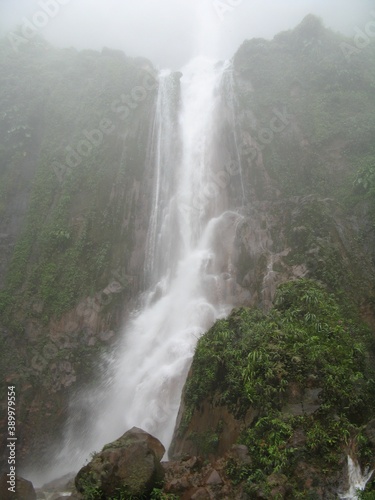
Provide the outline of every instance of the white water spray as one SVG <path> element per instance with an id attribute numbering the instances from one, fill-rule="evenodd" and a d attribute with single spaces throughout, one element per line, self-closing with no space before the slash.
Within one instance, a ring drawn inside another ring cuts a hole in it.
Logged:
<path id="1" fill-rule="evenodd" d="M 119 358 L 113 383 L 113 399 L 105 416 L 99 420 L 104 424 L 99 433 L 107 441 L 116 437 L 135 424 L 155 435 L 168 447 L 172 437 L 182 389 L 198 338 L 219 318 L 228 314 L 232 305 L 227 293 L 223 272 L 227 278 L 231 271 L 230 252 L 235 233 L 235 223 L 239 216 L 226 210 L 220 196 L 210 197 L 204 193 L 212 167 L 212 154 L 217 126 L 215 119 L 220 102 L 220 86 L 225 67 L 200 57 L 184 68 L 181 80 L 181 110 L 178 124 L 181 147 L 180 155 L 170 140 L 173 128 L 173 114 L 170 101 L 176 102 L 175 90 L 169 81 L 172 77 L 165 74 L 161 77 L 155 129 L 155 185 L 154 204 L 149 233 L 147 270 L 151 273 L 152 286 L 145 298 L 145 306 L 126 331 L 123 352 Z M 217 234 L 223 234 L 219 259 L 217 253 Z M 200 211 L 193 207 L 195 196 L 203 202 Z M 110 433 L 102 432 L 110 428 Z"/>
<path id="2" fill-rule="evenodd" d="M 104 444 L 116 439 L 133 426 L 140 427 L 154 435 L 168 448 L 172 438 L 182 391 L 198 339 L 217 319 L 228 315 L 234 304 L 238 286 L 235 282 L 232 256 L 237 227 L 243 218 L 230 207 L 226 190 L 230 182 L 242 189 L 242 179 L 234 179 L 239 171 L 232 172 L 233 178 L 221 183 L 224 165 L 233 152 L 237 155 L 235 143 L 226 148 L 224 136 L 231 124 L 225 123 L 225 116 L 232 116 L 232 110 L 224 110 L 230 100 L 225 98 L 225 90 L 232 85 L 222 85 L 230 66 L 201 57 L 194 60 L 182 70 L 183 74 L 179 83 L 177 74 L 161 73 L 149 158 L 153 158 L 154 192 L 146 252 L 145 277 L 150 286 L 143 297 L 143 305 L 125 329 L 123 344 L 111 366 L 110 373 L 103 387 L 87 394 L 81 395 L 73 407 L 73 416 L 59 460 L 59 474 L 82 466 L 91 452 L 100 450 Z M 218 182 L 212 182 L 216 174 Z"/>
<path id="3" fill-rule="evenodd" d="M 365 490 L 366 484 L 370 480 L 372 475 L 374 471 L 370 471 L 367 469 L 362 473 L 360 465 L 356 462 L 348 455 L 348 470 L 349 490 L 343 494 L 339 494 L 339 498 L 343 500 L 358 500 L 358 491 L 362 491 Z"/>

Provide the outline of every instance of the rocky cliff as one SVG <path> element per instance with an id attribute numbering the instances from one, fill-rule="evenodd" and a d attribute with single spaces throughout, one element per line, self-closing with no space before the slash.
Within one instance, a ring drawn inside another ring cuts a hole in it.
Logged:
<path id="1" fill-rule="evenodd" d="M 130 59 L 120 52 L 103 50 L 101 54 L 89 51 L 78 53 L 74 50 L 56 50 L 39 40 L 26 45 L 16 54 L 5 40 L 1 45 L 1 91 L 0 95 L 1 137 L 0 193 L 1 277 L 0 307 L 1 313 L 1 369 L 3 382 L 17 385 L 19 461 L 33 453 L 43 456 L 62 428 L 72 390 L 85 383 L 93 383 L 100 370 L 100 355 L 116 342 L 118 330 L 141 287 L 144 241 L 146 236 L 152 178 L 147 171 L 147 144 L 152 122 L 157 81 L 151 63 L 142 59 Z M 1 385 L 2 401 L 5 402 L 5 385 Z"/>
<path id="2" fill-rule="evenodd" d="M 200 340 L 185 387 L 170 456 L 176 460 L 198 455 L 205 456 L 222 477 L 214 498 L 300 498 L 337 498 L 338 493 L 348 491 L 347 454 L 359 461 L 363 468 L 374 468 L 374 443 L 371 431 L 374 415 L 373 365 L 374 361 L 374 200 L 373 180 L 374 162 L 372 139 L 374 128 L 374 72 L 367 58 L 373 56 L 373 47 L 347 62 L 340 49 L 343 39 L 325 29 L 316 18 L 309 16 L 294 31 L 280 34 L 271 42 L 256 40 L 245 42 L 234 58 L 238 119 L 237 124 L 247 203 L 242 209 L 244 220 L 238 227 L 234 260 L 238 283 L 250 292 L 249 309 L 236 309 L 229 318 L 218 323 Z M 168 491 L 176 493 L 189 475 L 185 470 L 175 488 L 170 485 Z M 210 498 L 210 489 L 203 480 L 200 484 Z M 368 485 L 364 498 L 371 498 L 372 485 Z M 228 494 L 228 479 L 235 491 Z M 238 445 L 244 448 L 238 455 Z"/>
<path id="3" fill-rule="evenodd" d="M 277 35 L 272 42 L 259 39 L 244 42 L 233 58 L 233 76 L 235 128 L 226 132 L 236 137 L 238 162 L 213 182 L 229 192 L 240 176 L 242 194 L 237 201 L 241 222 L 237 225 L 232 260 L 239 292 L 238 305 L 246 306 L 217 324 L 201 339 L 185 389 L 171 455 L 200 454 L 215 462 L 227 488 L 238 485 L 239 495 L 269 498 L 273 488 L 278 498 L 297 498 L 313 491 L 311 498 L 329 498 L 345 486 L 345 460 L 349 451 L 364 465 L 374 466 L 373 436 L 369 430 L 374 416 L 372 364 L 374 353 L 375 148 L 374 49 L 371 45 L 348 59 L 341 48 L 348 40 L 324 28 L 319 19 L 309 16 L 295 30 Z M 55 50 L 39 39 L 14 53 L 6 41 L 1 42 L 0 141 L 0 247 L 0 329 L 2 381 L 17 385 L 19 454 L 21 462 L 49 460 L 48 451 L 61 434 L 70 396 L 84 384 L 93 384 L 102 367 L 101 354 L 115 347 L 118 331 L 143 285 L 141 279 L 153 178 L 147 153 L 157 86 L 151 63 L 110 50 L 96 51 Z M 181 464 L 167 472 L 167 479 L 187 472 Z M 208 468 L 194 487 L 205 489 Z M 248 448 L 233 452 L 230 447 L 237 442 Z M 221 495 L 218 482 L 213 494 Z"/>

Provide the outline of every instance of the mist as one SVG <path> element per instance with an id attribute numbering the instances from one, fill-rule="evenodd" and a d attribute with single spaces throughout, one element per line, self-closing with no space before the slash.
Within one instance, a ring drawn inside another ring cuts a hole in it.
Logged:
<path id="1" fill-rule="evenodd" d="M 175 493 L 184 498 L 241 498 L 271 491 L 289 498 L 356 498 L 357 487 L 364 489 L 375 467 L 375 349 L 375 150 L 375 0 L 0 0 L 0 368 L 3 394 L 7 394 L 7 417 L 0 417 L 0 436 L 5 452 L 0 458 L 0 498 L 7 498 L 6 484 L 20 485 L 20 476 L 41 487 L 38 498 L 61 498 L 77 487 L 83 498 L 171 498 Z"/>
<path id="2" fill-rule="evenodd" d="M 178 69 L 198 53 L 221 59 L 230 58 L 245 39 L 260 37 L 270 39 L 279 32 L 293 28 L 310 12 L 322 18 L 326 26 L 352 37 L 356 26 L 361 27 L 369 20 L 372 6 L 372 0 L 286 0 L 282 2 L 273 0 L 139 0 L 135 2 L 127 0 L 18 0 L 0 0 L 0 36 L 7 36 L 19 26 L 33 26 L 40 35 L 56 46 L 100 50 L 104 47 L 123 50 L 128 56 L 142 56 L 148 58 L 156 67 Z"/>

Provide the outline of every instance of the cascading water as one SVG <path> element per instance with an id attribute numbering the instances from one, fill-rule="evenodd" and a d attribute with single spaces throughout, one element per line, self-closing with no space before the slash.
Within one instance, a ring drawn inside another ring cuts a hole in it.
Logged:
<path id="1" fill-rule="evenodd" d="M 60 454 L 59 473 L 81 466 L 92 451 L 99 451 L 104 444 L 116 439 L 133 426 L 139 427 L 157 436 L 167 449 L 172 438 L 182 390 L 198 339 L 218 318 L 226 316 L 233 306 L 238 286 L 235 282 L 231 257 L 237 226 L 243 217 L 230 209 L 227 193 L 229 184 L 232 192 L 237 186 L 242 200 L 243 186 L 239 168 L 233 168 L 238 156 L 237 146 L 228 131 L 234 124 L 230 122 L 233 112 L 227 107 L 234 103 L 226 94 L 232 85 L 223 85 L 231 70 L 229 63 L 219 63 L 202 57 L 195 59 L 182 70 L 182 75 L 161 72 L 150 151 L 154 188 L 153 201 L 146 252 L 145 279 L 150 286 L 142 298 L 143 305 L 125 328 L 123 344 L 110 369 L 111 374 L 101 389 L 79 396 L 73 407 L 74 414 L 67 432 L 65 446 Z M 68 467 L 63 466 L 64 458 L 68 457 Z"/>
<path id="2" fill-rule="evenodd" d="M 219 293 L 223 292 L 219 278 L 215 272 L 215 251 L 213 239 L 216 230 L 223 220 L 215 205 L 221 204 L 216 199 L 205 197 L 202 191 L 207 182 L 213 138 L 215 110 L 219 100 L 219 89 L 224 66 L 217 67 L 210 61 L 202 59 L 195 61 L 184 70 L 181 80 L 181 110 L 179 123 L 181 151 L 177 152 L 170 139 L 173 134 L 173 112 L 170 104 L 176 102 L 176 88 L 170 80 L 176 76 L 161 75 L 154 141 L 155 153 L 155 184 L 154 203 L 149 233 L 146 269 L 149 274 L 152 286 L 144 296 L 145 307 L 134 320 L 126 333 L 123 354 L 119 359 L 114 382 L 116 398 L 110 414 L 116 415 L 117 422 L 110 427 L 117 429 L 116 435 L 135 425 L 153 433 L 168 447 L 172 436 L 182 388 L 197 339 L 212 324 L 215 319 L 228 313 L 231 305 L 222 300 Z M 203 203 L 200 210 L 194 209 L 194 199 L 197 195 Z"/>
<path id="3" fill-rule="evenodd" d="M 100 420 L 112 429 L 104 441 L 112 439 L 135 424 L 158 437 L 167 448 L 172 437 L 182 389 L 198 338 L 209 328 L 216 319 L 229 313 L 232 305 L 226 298 L 226 283 L 221 274 L 231 272 L 230 248 L 222 248 L 219 260 L 216 250 L 218 232 L 224 233 L 229 243 L 234 240 L 235 223 L 239 216 L 228 211 L 224 195 L 208 196 L 205 190 L 213 170 L 212 152 L 215 148 L 217 126 L 216 119 L 220 108 L 221 82 L 226 66 L 200 57 L 184 68 L 181 80 L 179 124 L 173 124 L 173 105 L 176 101 L 175 75 L 162 74 L 161 78 L 153 143 L 155 160 L 155 184 L 154 203 L 149 233 L 146 269 L 151 281 L 151 288 L 145 295 L 145 306 L 127 330 L 122 354 L 118 360 L 114 382 L 113 401 L 105 418 Z M 180 149 L 171 141 L 174 126 L 179 128 Z M 201 207 L 196 208 L 198 199 Z"/>
<path id="4" fill-rule="evenodd" d="M 339 498 L 343 500 L 358 500 L 358 492 L 364 490 L 368 481 L 370 480 L 374 471 L 370 471 L 367 469 L 362 473 L 360 465 L 356 462 L 348 455 L 348 474 L 349 488 L 347 492 L 343 494 L 339 494 Z"/>

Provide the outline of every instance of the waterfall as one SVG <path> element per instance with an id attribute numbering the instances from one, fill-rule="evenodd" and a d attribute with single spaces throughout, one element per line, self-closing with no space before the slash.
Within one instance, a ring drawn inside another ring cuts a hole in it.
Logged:
<path id="1" fill-rule="evenodd" d="M 368 468 L 362 473 L 360 465 L 356 462 L 348 455 L 348 470 L 349 490 L 343 494 L 339 494 L 339 498 L 343 500 L 356 500 L 358 497 L 358 491 L 363 491 L 365 488 L 367 483 L 371 478 L 374 471 L 369 472 Z"/>
<path id="2" fill-rule="evenodd" d="M 152 134 L 148 155 L 154 177 L 153 201 L 148 233 L 144 272 L 146 280 L 148 286 L 155 285 L 161 277 L 167 275 L 171 263 L 172 239 L 168 236 L 173 226 L 175 230 L 175 210 L 173 196 L 176 176 L 175 167 L 178 160 L 179 142 L 179 135 L 177 130 L 179 90 L 179 81 L 167 70 L 161 72 L 159 78 L 159 88 Z"/>
<path id="3" fill-rule="evenodd" d="M 238 166 L 238 148 L 231 131 L 234 125 L 231 65 L 199 56 L 182 69 L 182 75 L 165 71 L 161 72 L 148 158 L 153 182 L 153 195 L 144 268 L 147 291 L 142 294 L 142 305 L 124 328 L 123 343 L 115 354 L 102 387 L 77 395 L 71 406 L 71 417 L 65 437 L 65 443 L 57 458 L 58 469 L 48 475 L 52 477 L 82 466 L 93 451 L 98 451 L 107 443 L 119 437 L 134 425 L 154 434 L 168 449 L 172 438 L 183 387 L 199 337 L 210 328 L 217 319 L 227 316 L 235 304 L 235 298 L 239 288 L 235 280 L 232 256 L 237 228 L 243 218 L 231 205 L 234 191 L 239 191 L 237 201 L 243 199 L 243 184 L 241 170 Z"/>
<path id="4" fill-rule="evenodd" d="M 109 402 L 107 415 L 100 420 L 110 431 L 103 441 L 111 440 L 135 425 L 155 435 L 168 448 L 172 437 L 183 385 L 193 356 L 197 340 L 218 318 L 226 316 L 230 312 L 232 304 L 227 292 L 227 282 L 233 270 L 231 264 L 231 251 L 235 233 L 236 222 L 241 216 L 230 211 L 224 190 L 217 187 L 214 195 L 206 189 L 217 168 L 213 161 L 216 144 L 220 136 L 220 118 L 222 80 L 228 65 L 198 57 L 183 69 L 180 85 L 176 85 L 176 76 L 163 72 L 161 76 L 152 143 L 154 163 L 154 197 L 147 246 L 146 278 L 151 286 L 144 296 L 144 306 L 126 329 L 122 354 L 118 356 L 113 384 L 113 400 Z M 180 107 L 178 115 L 173 113 L 176 102 Z M 101 427 L 99 435 L 106 434 Z"/>

